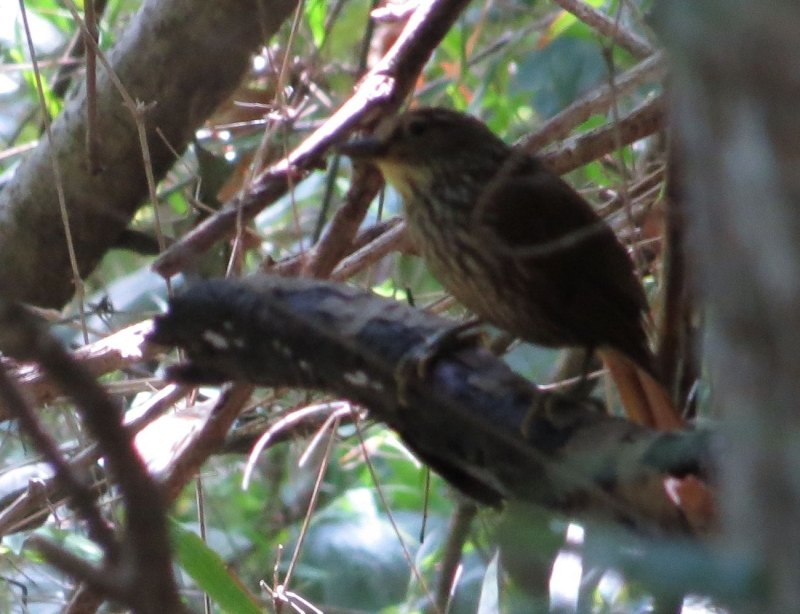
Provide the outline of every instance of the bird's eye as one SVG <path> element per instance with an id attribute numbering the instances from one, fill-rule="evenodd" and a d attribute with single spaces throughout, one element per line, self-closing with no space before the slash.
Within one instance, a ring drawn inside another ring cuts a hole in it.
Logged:
<path id="1" fill-rule="evenodd" d="M 420 120 L 416 120 L 409 123 L 407 127 L 407 132 L 412 136 L 420 136 L 425 133 L 428 127 L 426 122 Z"/>

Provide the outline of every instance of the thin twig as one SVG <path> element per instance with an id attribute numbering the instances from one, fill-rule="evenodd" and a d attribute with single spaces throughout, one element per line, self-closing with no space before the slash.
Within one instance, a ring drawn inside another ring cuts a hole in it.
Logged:
<path id="1" fill-rule="evenodd" d="M 635 272 L 640 278 L 645 273 L 646 265 L 638 245 L 640 238 L 640 229 L 635 223 L 633 218 L 631 198 L 629 193 L 630 185 L 630 171 L 624 154 L 622 141 L 619 130 L 613 130 L 615 149 L 617 156 L 620 178 L 618 193 L 622 200 L 624 213 L 629 229 L 633 236 L 631 242 L 633 261 L 635 265 Z M 618 102 L 619 94 L 614 79 L 614 62 L 613 55 L 610 49 L 606 49 L 604 53 L 608 68 L 609 81 L 608 85 L 610 92 L 612 123 L 612 127 L 618 127 L 620 119 Z M 621 13 L 618 9 L 616 18 L 617 24 Z"/>
<path id="2" fill-rule="evenodd" d="M 88 343 L 88 332 L 86 327 L 85 300 L 85 291 L 78 265 L 69 218 L 63 184 L 61 169 L 55 150 L 51 124 L 43 90 L 41 74 L 39 70 L 37 57 L 30 30 L 24 0 L 19 0 L 22 19 L 29 51 L 33 67 L 38 96 L 48 141 L 50 145 L 49 149 L 62 222 L 64 229 L 70 263 L 73 275 L 73 282 L 75 286 L 75 293 L 78 303 L 80 320 L 83 333 L 84 343 Z"/>
<path id="3" fill-rule="evenodd" d="M 472 523 L 478 512 L 478 507 L 475 502 L 462 496 L 458 496 L 455 507 L 450 515 L 445 542 L 443 546 L 439 572 L 436 588 L 436 609 L 441 612 L 447 612 L 451 596 L 455 588 L 454 584 L 461 561 L 463 549 L 467 541 Z"/>
<path id="4" fill-rule="evenodd" d="M 80 17 L 77 7 L 72 0 L 65 0 L 65 4 L 83 32 L 88 53 L 95 54 L 105 68 L 108 77 L 122 98 L 125 105 L 130 112 L 136 126 L 151 203 L 154 208 L 155 229 L 161 251 L 165 249 L 166 243 L 160 221 L 155 178 L 153 172 L 146 130 L 143 118 L 149 107 L 146 103 L 134 100 L 119 79 L 105 56 L 100 49 L 90 30 Z M 168 282 L 167 289 L 171 296 L 171 286 Z"/>
<path id="5" fill-rule="evenodd" d="M 376 471 L 371 461 L 368 448 L 364 439 L 363 432 L 356 422 L 356 432 L 365 462 L 369 472 L 379 499 L 387 515 L 389 521 L 397 538 L 404 556 L 416 580 L 418 581 L 423 592 L 430 603 L 434 603 L 432 594 L 424 578 L 417 567 L 401 531 L 395 519 L 388 501 L 385 495 Z M 436 614 L 444 614 L 444 612 L 434 605 L 436 608 Z"/>
<path id="6" fill-rule="evenodd" d="M 400 218 L 393 218 L 391 219 L 379 222 L 358 232 L 356 236 L 348 247 L 348 255 L 352 254 L 368 245 L 387 232 L 402 222 Z M 295 254 L 284 259 L 276 263 L 265 262 L 261 268 L 263 272 L 286 276 L 299 276 L 305 264 L 309 260 L 310 256 L 307 252 L 303 254 Z"/>
<path id="7" fill-rule="evenodd" d="M 555 151 L 543 153 L 540 157 L 550 170 L 558 174 L 563 174 L 586 164 L 614 150 L 619 145 L 626 145 L 651 135 L 664 128 L 666 117 L 666 103 L 662 94 L 645 103 L 620 119 L 617 124 L 604 126 L 567 140 Z"/>
<path id="8" fill-rule="evenodd" d="M 119 545 L 110 526 L 101 516 L 96 505 L 96 494 L 77 474 L 73 468 L 63 457 L 59 451 L 57 443 L 47 434 L 38 418 L 30 407 L 26 404 L 19 391 L 2 368 L 0 368 L 0 396 L 9 412 L 18 420 L 21 428 L 32 441 L 35 447 L 53 468 L 58 479 L 65 490 L 70 493 L 71 503 L 78 515 L 86 521 L 90 537 L 102 546 L 105 553 L 114 560 L 120 555 Z"/>
<path id="9" fill-rule="evenodd" d="M 311 498 L 307 506 L 306 513 L 304 517 L 293 553 L 282 584 L 284 590 L 290 586 L 292 576 L 300 555 L 305 537 L 307 536 L 312 514 L 316 507 L 323 480 L 326 473 L 334 443 L 337 438 L 337 433 L 339 422 L 339 418 L 334 418 L 332 423 L 328 426 L 322 428 L 328 428 L 329 436 L 326 449 L 323 455 L 313 488 L 311 492 Z"/>
<path id="10" fill-rule="evenodd" d="M 520 145 L 523 149 L 535 153 L 551 143 L 569 136 L 574 129 L 589 118 L 593 114 L 605 112 L 613 100 L 611 84 L 606 84 L 595 89 L 580 98 L 538 127 L 536 132 L 526 137 Z M 618 95 L 629 92 L 645 80 L 661 78 L 665 72 L 664 60 L 662 53 L 657 53 L 613 79 L 613 85 Z"/>
<path id="11" fill-rule="evenodd" d="M 327 278 L 348 252 L 353 240 L 367 213 L 370 204 L 384 184 L 382 175 L 374 165 L 355 165 L 350 188 L 347 195 L 345 204 L 339 208 L 309 261 L 306 271 L 308 276 L 319 278 Z"/>
<path id="12" fill-rule="evenodd" d="M 621 26 L 616 20 L 609 17 L 600 11 L 592 7 L 582 0 L 554 0 L 557 4 L 602 35 L 610 38 L 618 45 L 628 51 L 637 58 L 644 58 L 654 54 L 654 48 L 649 42 Z"/>
<path id="13" fill-rule="evenodd" d="M 351 277 L 379 260 L 386 255 L 395 251 L 403 251 L 410 245 L 405 222 L 401 222 L 372 242 L 341 261 L 331 274 L 331 280 L 343 281 Z"/>
<path id="14" fill-rule="evenodd" d="M 319 241 L 326 220 L 338 175 L 341 159 L 341 155 L 337 153 L 333 157 L 329 170 L 324 197 L 320 209 L 319 216 L 312 240 L 315 244 Z M 357 77 L 360 79 L 366 69 L 369 51 L 374 31 L 374 21 L 370 16 L 367 20 L 367 26 L 361 41 L 361 48 L 359 53 Z M 332 229 L 327 235 L 329 240 L 335 240 L 342 244 L 352 242 L 356 228 L 346 237 L 339 237 L 337 232 Z M 323 43 L 327 42 L 329 29 L 332 27 L 334 14 L 338 14 L 343 2 L 339 0 L 332 9 L 333 13 L 329 15 L 326 21 L 326 36 Z M 318 261 L 320 252 L 327 251 L 339 252 L 336 250 L 330 250 L 326 247 L 320 246 L 314 259 Z M 336 262 L 332 262 L 326 275 L 329 274 Z M 313 61 L 315 62 L 318 57 L 319 50 L 316 50 Z M 372 9 L 376 4 L 376 0 L 372 0 Z M 316 276 L 322 276 L 321 273 L 310 273 Z M 339 259 L 345 255 L 340 253 Z M 355 171 L 353 181 L 356 181 Z M 362 215 L 359 225 L 363 219 Z"/>
<path id="15" fill-rule="evenodd" d="M 275 86 L 272 106 L 277 109 L 285 109 L 288 105 L 284 93 L 289 67 L 289 61 L 292 56 L 292 49 L 300 22 L 304 3 L 298 2 L 292 19 L 290 32 Z M 251 190 L 265 162 L 269 143 L 273 140 L 277 131 L 283 126 L 285 122 L 274 122 L 266 125 L 243 184 L 242 196 Z M 238 207 L 236 212 L 232 247 L 225 273 L 226 277 L 233 275 L 240 264 L 243 247 L 243 241 L 245 225 L 252 217 L 246 216 L 242 207 Z M 294 214 L 294 223 L 299 228 L 292 188 L 294 181 L 293 176 L 287 176 L 287 188 L 292 196 L 292 210 Z M 284 118 L 290 115 L 284 111 Z M 164 277 L 169 280 L 169 275 Z"/>
<path id="16" fill-rule="evenodd" d="M 84 45 L 86 56 L 86 90 L 87 112 L 87 130 L 86 134 L 88 158 L 88 167 L 91 174 L 96 175 L 100 173 L 101 169 L 99 157 L 99 136 L 97 130 L 97 101 L 96 78 L 96 54 L 92 45 Z M 86 0 L 84 8 L 86 28 L 84 36 L 90 36 L 96 44 L 98 39 L 97 22 L 95 10 L 95 0 Z"/>
<path id="17" fill-rule="evenodd" d="M 333 156 L 327 172 L 325 188 L 313 234 L 312 235 L 312 244 L 316 245 L 319 241 L 326 223 L 336 188 L 341 160 L 341 155 L 337 153 Z"/>

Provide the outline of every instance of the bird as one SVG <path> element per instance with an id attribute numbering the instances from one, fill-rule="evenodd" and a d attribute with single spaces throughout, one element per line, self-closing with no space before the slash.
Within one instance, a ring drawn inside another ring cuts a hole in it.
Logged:
<path id="1" fill-rule="evenodd" d="M 479 318 L 526 341 L 548 347 L 580 347 L 598 353 L 614 379 L 627 417 L 646 426 L 667 430 L 680 429 L 684 423 L 658 375 L 645 324 L 650 309 L 630 255 L 611 228 L 575 189 L 545 166 L 538 156 L 502 141 L 484 122 L 465 113 L 440 107 L 417 107 L 381 121 L 371 135 L 357 137 L 338 145 L 339 152 L 353 160 L 374 163 L 402 198 L 409 238 L 443 287 Z"/>

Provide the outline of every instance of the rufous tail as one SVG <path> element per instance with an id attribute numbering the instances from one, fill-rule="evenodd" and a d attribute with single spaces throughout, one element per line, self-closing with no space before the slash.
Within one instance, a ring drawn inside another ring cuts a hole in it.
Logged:
<path id="1" fill-rule="evenodd" d="M 684 427 L 684 421 L 665 389 L 653 376 L 621 352 L 612 348 L 602 348 L 597 351 L 615 382 L 624 409 L 629 419 L 646 426 L 661 430 L 676 430 Z"/>

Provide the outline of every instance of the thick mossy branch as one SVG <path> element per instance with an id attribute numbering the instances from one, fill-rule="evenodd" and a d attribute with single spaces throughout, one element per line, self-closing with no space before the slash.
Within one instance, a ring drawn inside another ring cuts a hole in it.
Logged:
<path id="1" fill-rule="evenodd" d="M 611 519 L 645 531 L 688 531 L 686 518 L 665 492 L 664 479 L 703 474 L 708 461 L 709 435 L 698 432 L 660 434 L 602 413 L 595 405 L 539 390 L 474 341 L 437 354 L 421 377 L 397 378 L 410 358 L 454 325 L 445 319 L 357 289 L 328 282 L 259 276 L 243 280 L 215 280 L 198 284 L 170 302 L 169 313 L 157 319 L 152 342 L 185 348 L 189 362 L 171 369 L 172 377 L 188 383 L 249 382 L 257 385 L 302 387 L 335 393 L 367 407 L 374 417 L 392 427 L 423 460 L 457 487 L 479 501 L 495 505 L 505 499 L 529 501 L 571 515 Z"/>

